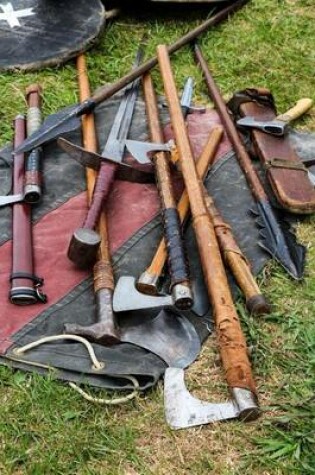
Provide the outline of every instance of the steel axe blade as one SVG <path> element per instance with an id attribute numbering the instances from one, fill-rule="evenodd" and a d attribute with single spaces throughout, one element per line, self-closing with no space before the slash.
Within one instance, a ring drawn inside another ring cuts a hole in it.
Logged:
<path id="1" fill-rule="evenodd" d="M 259 409 L 255 397 L 250 391 L 240 388 L 233 388 L 232 393 L 233 400 L 223 403 L 209 403 L 198 399 L 192 396 L 186 388 L 184 381 L 184 369 L 171 367 L 166 369 L 164 380 L 164 401 L 166 421 L 172 429 L 181 429 L 221 421 L 238 418 L 245 420 L 251 420 L 256 418 L 259 413 Z"/>

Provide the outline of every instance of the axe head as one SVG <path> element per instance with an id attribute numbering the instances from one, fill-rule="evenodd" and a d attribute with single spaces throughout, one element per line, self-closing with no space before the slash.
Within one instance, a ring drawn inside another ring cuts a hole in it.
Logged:
<path id="1" fill-rule="evenodd" d="M 282 136 L 286 133 L 289 126 L 286 122 L 274 119 L 269 121 L 261 121 L 249 116 L 245 116 L 247 117 L 243 117 L 237 121 L 237 125 L 243 127 L 250 128 L 254 128 L 262 131 L 268 134 L 278 136 Z"/>
<path id="2" fill-rule="evenodd" d="M 247 421 L 256 419 L 260 413 L 255 396 L 248 390 L 240 388 L 233 388 L 232 393 L 233 400 L 223 403 L 209 403 L 198 399 L 192 396 L 186 388 L 184 381 L 184 373 L 183 369 L 170 367 L 166 369 L 164 380 L 164 400 L 166 421 L 172 429 L 178 429 L 202 425 L 214 422 L 238 418 Z"/>
<path id="3" fill-rule="evenodd" d="M 156 308 L 169 307 L 173 306 L 173 300 L 170 295 L 162 296 L 152 296 L 144 294 L 138 291 L 135 284 L 135 278 L 131 276 L 120 277 L 115 287 L 113 299 L 113 310 L 116 312 L 123 312 L 137 310 L 154 309 Z"/>
<path id="4" fill-rule="evenodd" d="M 161 152 L 162 151 L 171 152 L 172 148 L 171 143 L 162 143 L 144 142 L 132 140 L 126 140 L 125 144 L 127 149 L 136 160 L 141 163 L 146 163 L 148 160 L 148 154 L 151 153 Z"/>

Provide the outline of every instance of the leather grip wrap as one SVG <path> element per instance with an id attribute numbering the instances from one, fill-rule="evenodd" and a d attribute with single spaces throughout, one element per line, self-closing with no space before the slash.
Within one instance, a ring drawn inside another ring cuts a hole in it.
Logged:
<path id="1" fill-rule="evenodd" d="M 189 276 L 186 256 L 185 254 L 183 240 L 181 234 L 181 225 L 178 210 L 175 208 L 168 208 L 163 211 L 164 219 L 164 227 L 168 256 L 168 263 L 171 280 L 171 288 L 176 284 L 186 282 L 189 280 Z"/>
<path id="2" fill-rule="evenodd" d="M 117 168 L 116 164 L 103 163 L 101 166 L 96 182 L 91 203 L 83 227 L 91 230 L 95 229 L 98 223 L 100 216 L 102 208 L 103 203 L 106 199 L 109 193 L 112 184 L 114 180 L 115 175 Z"/>

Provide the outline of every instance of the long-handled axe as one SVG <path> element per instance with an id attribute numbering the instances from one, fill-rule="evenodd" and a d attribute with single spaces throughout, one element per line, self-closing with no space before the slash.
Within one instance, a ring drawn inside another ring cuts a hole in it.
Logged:
<path id="1" fill-rule="evenodd" d="M 191 213 L 208 294 L 212 304 L 217 336 L 226 377 L 233 399 L 234 409 L 233 416 L 245 419 L 257 418 L 260 412 L 257 404 L 256 389 L 247 353 L 246 344 L 230 291 L 215 234 L 213 223 L 208 213 L 203 190 L 197 173 L 193 156 L 181 110 L 177 99 L 176 88 L 166 47 L 162 44 L 156 49 L 166 96 L 169 106 L 171 121 L 179 154 L 181 168 L 190 203 Z M 221 405 L 213 405 L 213 412 L 216 418 L 208 420 L 223 420 L 227 418 L 221 410 Z M 180 410 L 191 412 L 189 406 L 181 406 Z M 199 419 L 195 411 L 191 418 Z M 169 378 L 165 382 L 169 384 Z"/>
<path id="2" fill-rule="evenodd" d="M 236 281 L 244 294 L 247 308 L 251 314 L 258 315 L 269 313 L 271 308 L 262 294 L 252 273 L 248 262 L 235 240 L 229 225 L 225 223 L 208 192 L 204 189 L 206 205 L 209 213 L 214 224 L 215 232 L 223 259 L 231 270 Z M 158 295 L 158 281 L 163 269 L 166 259 L 166 248 L 164 239 L 162 239 L 158 246 L 155 254 L 149 266 L 140 276 L 136 283 L 137 289 L 141 292 L 150 295 Z M 199 160 L 196 165 L 198 174 L 202 181 L 212 161 L 222 133 L 222 128 L 216 127 L 212 132 Z M 178 203 L 178 209 L 181 222 L 183 222 L 187 216 L 189 209 L 189 201 L 186 190 L 184 191 Z M 144 154 L 148 151 L 147 147 L 142 147 L 141 142 L 136 142 L 133 148 L 134 153 Z M 139 295 L 132 301 L 139 306 L 143 296 Z M 155 150 L 159 150 L 160 144 L 150 144 L 151 152 Z M 179 155 L 172 154 L 172 161 Z M 132 303 L 127 303 L 129 309 Z"/>

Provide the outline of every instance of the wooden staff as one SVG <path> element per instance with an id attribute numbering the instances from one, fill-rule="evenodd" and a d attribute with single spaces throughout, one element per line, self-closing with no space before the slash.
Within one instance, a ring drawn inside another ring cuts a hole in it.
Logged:
<path id="1" fill-rule="evenodd" d="M 119 342 L 119 330 L 117 325 L 112 307 L 112 297 L 114 289 L 114 280 L 109 247 L 106 216 L 103 210 L 99 220 L 98 230 L 101 237 L 101 242 L 98 254 L 98 259 L 93 268 L 94 284 L 94 289 L 96 301 L 96 323 L 86 327 L 69 324 L 65 324 L 65 331 L 74 334 L 78 334 L 86 337 L 94 341 L 107 345 L 111 345 Z M 92 113 L 89 115 L 85 115 L 82 119 L 83 145 L 88 151 L 97 152 L 97 142 L 94 117 Z M 78 80 L 80 93 L 80 100 L 83 101 L 90 96 L 90 89 L 85 58 L 83 54 L 77 57 Z M 88 200 L 90 204 L 92 197 L 97 175 L 95 171 L 86 167 L 86 173 Z"/>
<path id="2" fill-rule="evenodd" d="M 215 234 L 214 227 L 206 206 L 202 183 L 197 173 L 194 160 L 178 98 L 167 49 L 164 44 L 157 47 L 158 59 L 171 118 L 171 122 L 180 156 L 180 162 L 184 180 L 189 199 L 195 233 L 203 271 L 210 300 L 212 304 L 216 327 L 216 331 L 227 382 L 232 392 L 240 388 L 249 391 L 248 395 L 255 401 L 256 389 L 247 352 L 246 343 L 232 298 Z M 258 409 L 251 411 L 250 417 L 257 417 L 259 413 Z"/>
<path id="3" fill-rule="evenodd" d="M 190 285 L 187 259 L 183 239 L 180 219 L 175 200 L 168 158 L 166 152 L 158 152 L 153 155 L 152 159 L 154 163 L 158 189 L 160 197 L 163 223 L 168 260 L 168 266 L 171 282 L 170 289 L 177 307 L 183 309 L 187 309 L 191 307 L 193 303 L 193 298 Z M 164 137 L 159 118 L 159 114 L 157 100 L 150 72 L 143 76 L 143 86 L 147 117 L 151 140 L 159 143 L 164 142 Z"/>

